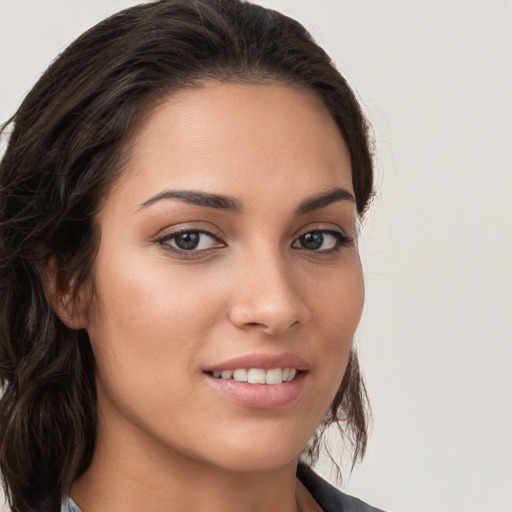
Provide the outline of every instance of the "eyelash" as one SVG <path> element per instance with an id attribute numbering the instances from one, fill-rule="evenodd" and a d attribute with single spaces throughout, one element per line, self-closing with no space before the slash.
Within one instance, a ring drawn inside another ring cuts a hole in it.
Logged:
<path id="1" fill-rule="evenodd" d="M 156 240 L 156 242 L 166 250 L 185 258 L 189 257 L 190 258 L 208 254 L 219 248 L 225 247 L 225 244 L 222 243 L 218 235 L 215 233 L 201 229 L 183 229 L 168 234 Z M 186 250 L 171 246 L 170 242 L 180 236 L 185 234 L 192 234 L 203 235 L 213 240 L 217 241 L 220 245 L 217 247 L 205 249 L 196 249 Z"/>
<path id="2" fill-rule="evenodd" d="M 218 234 L 208 231 L 200 229 L 184 229 L 167 234 L 155 241 L 165 250 L 174 253 L 183 258 L 193 258 L 209 254 L 220 248 L 225 247 Z M 343 248 L 351 245 L 353 241 L 353 237 L 347 235 L 340 231 L 329 229 L 313 229 L 303 233 L 292 242 L 292 247 L 299 250 L 309 252 L 321 254 L 329 254 L 337 252 Z M 170 242 L 180 236 L 185 234 L 203 235 L 219 243 L 219 246 L 205 249 L 193 249 L 187 250 L 171 246 Z M 316 235 L 314 234 L 328 235 L 334 237 L 336 241 L 335 246 L 331 248 L 322 250 L 314 249 L 310 249 L 303 247 L 295 247 L 295 244 L 307 235 Z"/>
<path id="3" fill-rule="evenodd" d="M 309 252 L 316 252 L 322 254 L 328 254 L 332 253 L 337 252 L 343 248 L 348 246 L 352 244 L 353 238 L 340 231 L 328 229 L 314 229 L 305 232 L 301 235 L 292 243 L 292 248 L 296 242 L 307 235 L 321 234 L 323 238 L 327 235 L 332 236 L 336 241 L 335 246 L 329 249 L 319 250 L 310 249 L 303 247 L 297 248 Z"/>

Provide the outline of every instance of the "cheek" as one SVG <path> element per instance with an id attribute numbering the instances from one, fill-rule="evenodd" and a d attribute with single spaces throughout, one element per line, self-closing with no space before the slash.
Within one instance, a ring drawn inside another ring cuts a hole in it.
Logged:
<path id="1" fill-rule="evenodd" d="M 364 303 L 364 282 L 359 260 L 353 266 L 350 272 L 340 273 L 339 279 L 332 279 L 322 308 L 325 312 L 322 323 L 326 339 L 330 341 L 326 350 L 330 355 L 335 366 L 337 387 L 341 382 L 345 371 L 353 341 L 354 335 L 362 315 Z"/>
<path id="2" fill-rule="evenodd" d="M 315 387 L 314 392 L 317 397 L 323 397 L 320 416 L 323 416 L 331 404 L 343 378 L 348 361 L 354 335 L 360 320 L 364 303 L 364 281 L 358 256 L 354 255 L 350 262 L 331 274 L 329 278 L 318 276 L 314 282 L 308 283 L 306 287 L 309 307 L 312 314 L 312 337 L 314 344 L 310 349 L 314 351 L 315 363 Z"/>
<path id="3" fill-rule="evenodd" d="M 183 348 L 196 344 L 218 313 L 222 287 L 213 282 L 213 275 L 206 273 L 202 275 L 192 272 L 186 272 L 178 266 L 172 266 L 163 255 L 161 260 L 150 265 L 138 260 L 126 261 L 121 265 L 99 265 L 96 279 L 98 284 L 95 305 L 90 324 L 92 338 L 105 338 L 114 343 L 121 342 L 124 346 L 133 344 L 132 348 L 146 351 L 151 347 L 152 351 L 168 350 L 170 344 L 179 351 Z"/>
<path id="4" fill-rule="evenodd" d="M 189 409 L 189 391 L 193 388 L 195 375 L 200 371 L 199 354 L 218 318 L 221 300 L 219 287 L 190 276 L 165 262 L 161 264 L 137 266 L 134 261 L 121 263 L 116 265 L 107 265 L 100 261 L 96 269 L 96 294 L 91 313 L 88 330 L 98 369 L 99 392 L 103 394 L 103 403 L 112 404 L 134 423 L 143 423 L 141 418 L 154 418 L 157 410 L 162 423 L 174 421 L 172 411 Z"/>
<path id="5" fill-rule="evenodd" d="M 220 278 L 215 272 L 192 269 L 185 271 L 182 266 L 171 264 L 165 255 L 151 260 L 151 265 L 142 257 L 124 255 L 119 251 L 115 262 L 103 256 L 109 251 L 105 251 L 98 257 L 95 272 L 96 291 L 88 327 L 89 334 L 98 369 L 98 375 L 113 401 L 123 403 L 126 396 L 138 397 L 139 403 L 149 405 L 148 398 L 152 397 L 150 401 L 164 400 L 164 392 L 155 397 L 154 390 L 185 389 L 201 370 L 200 356 L 225 310 L 225 288 L 218 282 Z M 173 393 L 172 400 L 177 402 L 188 393 Z"/>
<path id="6" fill-rule="evenodd" d="M 315 282 L 309 283 L 306 288 L 309 305 L 316 317 L 318 326 L 328 340 L 351 341 L 361 317 L 364 303 L 364 283 L 362 271 L 357 254 L 351 258 L 347 265 L 327 277 L 319 277 Z"/>

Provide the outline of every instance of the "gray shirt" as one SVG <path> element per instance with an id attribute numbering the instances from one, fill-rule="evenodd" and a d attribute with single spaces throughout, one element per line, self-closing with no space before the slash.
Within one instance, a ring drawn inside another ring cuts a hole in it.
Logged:
<path id="1" fill-rule="evenodd" d="M 297 469 L 297 476 L 308 490 L 324 512 L 384 512 L 373 507 L 354 497 L 345 494 L 332 486 L 320 477 L 307 465 L 300 463 Z M 63 503 L 61 512 L 82 512 L 69 496 Z"/>
<path id="2" fill-rule="evenodd" d="M 69 496 L 68 498 L 67 498 L 63 501 L 62 506 L 61 512 L 82 512 L 79 508 Z"/>

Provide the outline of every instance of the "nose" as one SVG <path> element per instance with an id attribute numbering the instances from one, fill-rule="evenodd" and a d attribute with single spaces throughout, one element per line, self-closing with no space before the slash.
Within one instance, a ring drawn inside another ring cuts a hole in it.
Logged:
<path id="1" fill-rule="evenodd" d="M 229 317 L 232 324 L 239 329 L 258 331 L 270 335 L 277 335 L 306 322 L 310 316 L 310 311 L 299 295 L 298 290 L 299 284 L 287 267 L 281 256 L 273 255 L 267 253 L 263 256 L 261 252 L 240 265 L 240 272 L 236 272 L 237 278 L 234 283 L 234 288 L 231 298 Z"/>

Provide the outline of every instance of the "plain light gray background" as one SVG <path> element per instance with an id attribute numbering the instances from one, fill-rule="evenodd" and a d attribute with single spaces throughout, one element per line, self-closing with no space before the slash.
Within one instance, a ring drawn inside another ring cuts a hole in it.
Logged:
<path id="1" fill-rule="evenodd" d="M 259 0 L 261 4 L 281 10 L 303 22 L 330 53 L 359 96 L 372 123 L 376 140 L 378 194 L 361 235 L 361 248 L 367 287 L 366 307 L 357 339 L 376 418 L 366 460 L 344 481 L 344 490 L 393 512 L 512 512 L 512 151 L 512 1 L 503 0 Z M 109 14 L 138 2 L 123 0 L 0 0 L 0 120 L 5 121 L 51 60 L 80 33 Z M 323 462 L 319 470 L 329 478 L 329 466 Z"/>

